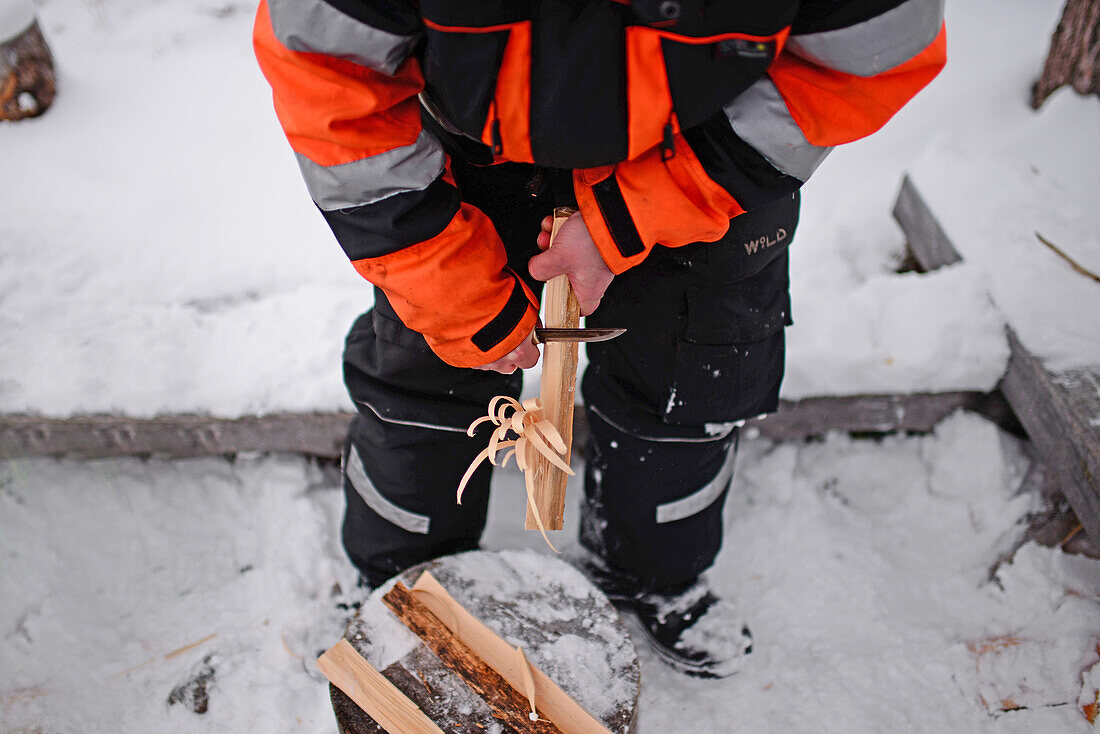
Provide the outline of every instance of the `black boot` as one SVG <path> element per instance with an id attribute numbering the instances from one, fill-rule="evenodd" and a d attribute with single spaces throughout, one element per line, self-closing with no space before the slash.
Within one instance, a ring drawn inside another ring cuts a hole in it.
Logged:
<path id="1" fill-rule="evenodd" d="M 702 678 L 722 678 L 739 672 L 752 648 L 752 635 L 736 605 L 715 595 L 701 577 L 690 584 L 676 589 L 645 592 L 632 591 L 628 581 L 609 570 L 600 561 L 590 557 L 581 563 L 581 568 L 627 618 L 632 620 L 644 635 L 653 650 L 667 663 L 684 673 Z"/>

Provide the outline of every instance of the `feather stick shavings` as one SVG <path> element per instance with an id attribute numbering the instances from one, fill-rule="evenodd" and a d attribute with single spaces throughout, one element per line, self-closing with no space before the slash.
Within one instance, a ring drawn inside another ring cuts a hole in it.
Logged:
<path id="1" fill-rule="evenodd" d="M 483 461 L 487 460 L 494 466 L 505 466 L 514 455 L 518 466 L 523 474 L 529 507 L 545 542 L 554 552 L 558 552 L 548 538 L 543 520 L 539 514 L 534 497 L 536 457 L 541 454 L 553 465 L 570 476 L 575 475 L 564 458 L 568 448 L 552 422 L 544 416 L 542 406 L 538 398 L 531 398 L 522 402 L 507 396 L 497 396 L 490 402 L 487 415 L 477 419 L 468 427 L 467 434 L 472 437 L 481 424 L 488 422 L 496 426 L 487 447 L 477 455 L 463 477 L 457 491 L 457 500 L 460 505 L 467 484 Z"/>

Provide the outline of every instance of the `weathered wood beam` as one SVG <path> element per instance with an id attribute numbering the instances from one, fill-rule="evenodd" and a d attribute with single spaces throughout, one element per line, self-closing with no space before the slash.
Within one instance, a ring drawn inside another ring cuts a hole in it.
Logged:
<path id="1" fill-rule="evenodd" d="M 809 398 L 798 401 L 782 401 L 778 412 L 746 423 L 746 429 L 758 431 L 760 435 L 777 441 L 802 439 L 822 435 L 831 431 L 843 431 L 856 433 L 931 432 L 937 423 L 958 409 L 978 410 L 986 400 L 986 395 L 976 392 L 947 392 L 903 395 L 871 395 Z"/>
<path id="2" fill-rule="evenodd" d="M 334 459 L 339 457 L 347 426 L 354 414 L 340 413 L 278 413 L 232 419 L 190 414 L 161 416 L 146 419 L 107 415 L 81 415 L 65 418 L 49 418 L 24 414 L 0 415 L 0 459 L 48 456 L 71 456 L 89 459 L 152 455 L 173 458 L 234 454 L 244 452 L 289 452 Z M 762 420 L 750 420 L 746 426 L 773 440 L 799 440 L 836 431 L 863 432 L 929 432 L 941 420 L 959 407 L 984 412 L 990 396 L 974 392 L 952 392 L 931 394 L 838 396 L 781 402 L 780 411 Z M 576 405 L 573 448 L 581 454 L 588 429 L 583 405 Z"/>
<path id="3" fill-rule="evenodd" d="M 344 435 L 352 413 L 280 413 L 229 419 L 198 415 L 172 415 L 143 419 L 106 415 L 85 415 L 66 418 L 46 418 L 28 415 L 0 415 L 0 459 L 25 457 L 70 455 L 85 458 L 155 455 L 176 458 L 258 451 L 270 452 L 281 451 L 333 458 L 339 456 Z"/>
<path id="4" fill-rule="evenodd" d="M 1100 414 L 1100 372 L 1092 370 L 1077 370 L 1056 374 L 1047 371 L 1039 360 L 1024 347 L 1013 329 L 1008 330 L 1011 357 L 1001 388 L 1039 452 L 1059 480 L 1059 485 L 1091 538 L 1100 542 L 1100 429 L 1090 421 Z"/>
<path id="5" fill-rule="evenodd" d="M 1007 331 L 1011 357 L 1000 388 L 1041 456 L 1047 464 L 1091 539 L 1100 542 L 1100 427 L 1093 422 L 1100 413 L 1100 369 L 1093 368 L 1054 373 L 1046 369 L 1038 358 L 1029 352 L 1010 325 Z M 893 214 L 905 232 L 912 252 L 925 271 L 961 261 L 961 257 L 907 175 L 903 182 Z"/>
<path id="6" fill-rule="evenodd" d="M 893 216 L 900 224 L 907 237 L 910 251 L 923 271 L 932 270 L 959 262 L 963 259 L 917 191 L 911 180 L 907 174 L 903 179 L 893 212 Z"/>

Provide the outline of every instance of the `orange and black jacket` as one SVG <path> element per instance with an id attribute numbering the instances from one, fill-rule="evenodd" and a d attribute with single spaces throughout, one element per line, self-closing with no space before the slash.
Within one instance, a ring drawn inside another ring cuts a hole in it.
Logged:
<path id="1" fill-rule="evenodd" d="M 656 244 L 673 247 L 720 239 L 735 216 L 795 191 L 810 176 L 832 147 L 873 133 L 935 76 L 946 62 L 941 0 L 298 0 L 262 0 L 255 23 L 254 46 L 261 66 L 273 89 L 275 108 L 314 199 L 358 272 L 383 290 L 406 325 L 425 335 L 434 352 L 451 365 L 477 367 L 511 351 L 536 323 L 537 300 L 507 267 L 505 251 L 492 224 L 480 210 L 460 200 L 438 137 L 422 124 L 422 117 L 483 150 L 490 160 L 525 162 L 573 170 L 574 191 L 586 224 L 610 270 L 619 273 L 642 261 Z"/>

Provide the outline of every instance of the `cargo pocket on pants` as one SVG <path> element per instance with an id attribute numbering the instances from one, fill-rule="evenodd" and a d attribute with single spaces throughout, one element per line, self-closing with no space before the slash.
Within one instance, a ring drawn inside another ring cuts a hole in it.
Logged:
<path id="1" fill-rule="evenodd" d="M 690 286 L 685 293 L 685 312 L 682 336 L 679 340 L 663 417 L 664 422 L 677 425 L 727 424 L 776 410 L 784 369 L 785 343 L 784 327 L 791 322 L 786 259 L 785 253 L 754 276 L 730 283 L 710 281 Z"/>

